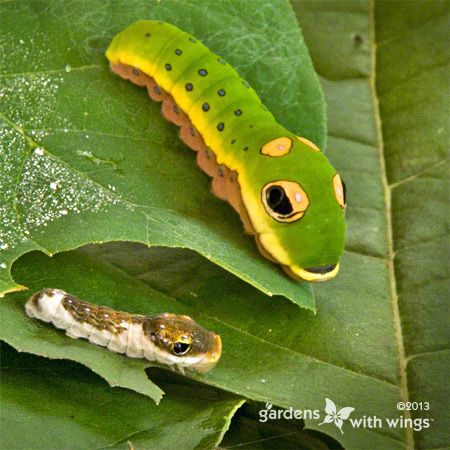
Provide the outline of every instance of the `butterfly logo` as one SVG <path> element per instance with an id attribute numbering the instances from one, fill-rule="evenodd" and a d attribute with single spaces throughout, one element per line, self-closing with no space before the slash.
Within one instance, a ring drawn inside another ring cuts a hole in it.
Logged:
<path id="1" fill-rule="evenodd" d="M 356 409 L 352 407 L 344 407 L 338 410 L 335 404 L 331 399 L 325 398 L 326 405 L 325 408 L 326 415 L 322 423 L 319 424 L 319 426 L 327 423 L 333 423 L 337 426 L 343 435 L 342 427 L 344 420 L 347 420 L 352 412 Z"/>

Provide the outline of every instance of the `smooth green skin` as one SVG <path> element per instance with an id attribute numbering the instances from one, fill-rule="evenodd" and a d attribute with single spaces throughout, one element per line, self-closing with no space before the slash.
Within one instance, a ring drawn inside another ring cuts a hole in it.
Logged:
<path id="1" fill-rule="evenodd" d="M 277 123 L 273 116 L 262 104 L 255 91 L 249 87 L 229 64 L 218 61 L 218 57 L 192 36 L 165 22 L 146 20 L 141 20 L 129 26 L 114 38 L 106 54 L 111 63 L 122 63 L 136 67 L 153 78 L 166 91 L 171 95 L 201 134 L 206 144 L 215 154 L 218 162 L 237 172 L 243 201 L 256 234 L 272 234 L 279 243 L 263 244 L 268 252 L 279 262 L 288 266 L 306 267 L 336 264 L 343 251 L 345 242 L 345 224 L 343 211 L 335 197 L 332 180 L 336 172 L 325 156 L 296 140 L 296 136 Z M 270 216 L 262 204 L 261 191 L 267 183 L 280 180 L 295 181 L 303 188 L 309 199 L 309 206 L 302 219 L 289 223 L 279 222 Z M 287 155 L 279 157 L 264 155 L 260 151 L 265 144 L 279 137 L 292 138 L 293 146 Z M 218 96 L 218 89 L 225 89 L 226 95 Z M 191 91 L 184 89 L 187 83 L 194 85 Z M 206 76 L 198 75 L 201 69 L 208 71 Z M 201 108 L 206 102 L 210 107 L 206 112 Z M 239 108 L 243 113 L 238 116 L 233 112 Z M 225 125 L 223 130 L 218 129 L 219 124 Z"/>
<path id="2" fill-rule="evenodd" d="M 293 262 L 302 267 L 318 266 L 338 263 L 344 249 L 345 239 L 345 223 L 343 210 L 337 201 L 334 192 L 332 180 L 336 172 L 324 155 L 311 149 L 302 143 L 294 141 L 293 148 L 286 156 L 278 158 L 265 157 L 260 154 L 252 166 L 249 160 L 249 179 L 257 186 L 263 186 L 272 181 L 281 180 L 296 181 L 307 194 L 310 203 L 303 217 L 294 223 L 282 223 L 270 218 L 271 228 L 291 257 Z M 258 191 L 256 195 L 262 196 Z"/>

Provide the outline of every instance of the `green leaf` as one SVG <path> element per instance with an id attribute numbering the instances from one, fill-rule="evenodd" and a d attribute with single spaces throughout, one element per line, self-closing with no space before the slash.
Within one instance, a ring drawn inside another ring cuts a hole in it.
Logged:
<path id="1" fill-rule="evenodd" d="M 196 385 L 188 386 L 173 376 L 160 381 L 166 392 L 165 402 L 158 406 L 144 396 L 119 388 L 111 389 L 99 378 L 87 370 L 74 363 L 55 361 L 48 361 L 28 355 L 21 355 L 2 344 L 2 360 L 0 393 L 2 397 L 0 447 L 6 449 L 66 449 L 107 448 L 127 449 L 131 448 L 190 449 L 207 449 L 217 446 L 228 427 L 230 418 L 243 401 L 234 396 L 217 390 Z"/>
<path id="2" fill-rule="evenodd" d="M 448 324 L 449 272 L 449 186 L 449 103 L 448 88 L 450 81 L 448 44 L 449 36 L 449 2 L 437 1 L 429 5 L 419 1 L 402 3 L 391 9 L 383 1 L 376 3 L 375 26 L 378 41 L 376 89 L 379 101 L 380 123 L 385 159 L 386 178 L 391 196 L 391 226 L 390 259 L 391 277 L 395 276 L 396 298 L 393 303 L 398 309 L 399 328 L 403 336 L 403 356 L 400 361 L 402 396 L 413 402 L 430 402 L 430 412 L 414 410 L 409 415 L 415 420 L 425 416 L 433 421 L 429 431 L 418 431 L 409 436 L 408 444 L 417 448 L 447 447 L 450 443 L 447 400 L 450 396 L 450 385 L 446 381 L 450 358 L 448 348 L 450 337 Z"/>
<path id="3" fill-rule="evenodd" d="M 38 252 L 32 252 L 20 258 L 13 268 L 13 277 L 34 291 L 46 286 L 61 288 L 90 301 L 123 310 L 148 314 L 165 311 L 190 315 L 207 328 L 220 334 L 223 342 L 223 355 L 218 365 L 206 374 L 187 373 L 194 380 L 252 399 L 288 408 L 319 410 L 322 415 L 326 398 L 332 398 L 338 405 L 355 407 L 358 415 L 373 414 L 382 417 L 396 417 L 395 405 L 400 399 L 397 383 L 397 354 L 389 297 L 381 291 L 368 294 L 369 289 L 375 290 L 385 269 L 382 262 L 369 257 L 359 257 L 349 254 L 344 258 L 345 267 L 339 283 L 327 283 L 319 298 L 319 313 L 315 316 L 283 298 L 271 299 L 193 252 L 160 248 L 149 249 L 142 245 L 116 243 L 58 254 L 50 258 Z M 0 338 L 19 350 L 53 357 L 80 360 L 108 380 L 123 368 L 135 372 L 134 378 L 119 379 L 120 385 L 142 392 L 142 386 L 136 381 L 152 363 L 142 360 L 136 361 L 95 346 L 84 340 L 72 340 L 50 325 L 28 318 L 24 311 L 24 304 L 31 293 L 10 293 L 0 304 Z M 350 448 L 358 448 L 358 442 L 370 441 L 373 448 L 401 448 L 402 430 L 385 430 L 382 435 L 375 430 L 352 430 L 344 424 L 344 439 L 330 425 L 318 427 L 320 420 L 306 420 L 307 426 L 330 434 Z M 358 291 L 354 281 L 359 275 L 369 284 Z M 149 372 L 149 376 L 160 388 L 165 389 Z"/>
<path id="4" fill-rule="evenodd" d="M 447 142 L 445 94 L 448 84 L 445 46 L 447 5 L 435 2 L 379 2 L 351 1 L 310 1 L 294 5 L 327 96 L 329 121 L 329 154 L 349 188 L 348 243 L 339 278 L 314 288 L 319 312 L 314 316 L 282 298 L 270 298 L 191 252 L 137 247 L 120 244 L 91 248 L 88 252 L 70 252 L 51 259 L 35 253 L 19 259 L 13 270 L 16 281 L 37 290 L 45 285 L 64 288 L 93 301 L 143 313 L 164 310 L 190 314 L 208 327 L 222 334 L 224 354 L 217 368 L 195 380 L 254 399 L 287 408 L 318 410 L 322 419 L 306 419 L 306 427 L 330 434 L 347 449 L 444 448 L 449 445 L 446 420 L 448 391 L 445 375 L 448 364 L 447 295 L 447 247 L 448 211 L 442 154 Z M 3 338 L 18 348 L 45 351 L 57 332 L 47 325 L 31 322 L 22 312 L 27 293 L 9 295 L 1 305 Z M 351 418 L 378 417 L 383 421 L 383 428 L 353 428 L 348 420 L 343 423 L 343 434 L 331 423 L 320 425 L 324 418 L 325 397 L 333 400 L 339 407 L 354 406 Z M 389 428 L 384 419 L 401 417 L 396 403 L 407 400 L 430 402 L 430 411 L 412 411 L 412 419 L 432 419 L 429 427 Z M 94 349 L 90 344 L 60 337 L 65 352 L 72 352 L 72 346 Z M 90 365 L 98 357 L 97 350 L 92 350 Z M 164 389 L 151 373 L 152 380 Z"/>
<path id="5" fill-rule="evenodd" d="M 383 305 L 392 307 L 391 323 L 396 336 L 397 384 L 401 401 L 429 402 L 430 410 L 405 411 L 405 418 L 431 420 L 429 428 L 409 427 L 400 441 L 408 448 L 445 448 L 450 444 L 446 399 L 450 396 L 449 384 L 444 382 L 449 360 L 448 308 L 446 302 L 449 292 L 448 244 L 449 212 L 448 154 L 449 82 L 448 32 L 449 2 L 400 1 L 394 2 L 376 0 L 371 2 L 359 1 L 295 1 L 294 6 L 328 101 L 329 153 L 336 166 L 340 168 L 349 190 L 348 233 L 348 249 L 358 255 L 371 255 L 386 264 L 386 269 L 374 276 L 378 282 L 376 287 L 367 284 L 364 267 L 355 279 L 351 295 L 363 301 L 365 290 L 384 292 L 388 298 L 378 301 L 376 307 L 382 309 Z M 329 23 L 333 23 L 333 40 L 323 30 Z M 372 324 L 377 326 L 381 317 L 378 311 Z M 316 289 L 316 295 L 321 298 L 321 289 Z M 338 61 L 330 55 L 339 55 Z"/>
<path id="6" fill-rule="evenodd" d="M 3 147 L 0 157 L 0 214 L 3 218 L 0 228 L 1 262 L 0 293 L 20 289 L 10 276 L 11 265 L 18 256 L 35 248 L 52 254 L 92 242 L 124 240 L 171 247 L 191 248 L 269 295 L 284 295 L 303 307 L 315 309 L 309 285 L 290 280 L 280 268 L 261 257 L 252 238 L 245 235 L 239 219 L 230 206 L 210 194 L 210 179 L 196 167 L 194 153 L 186 148 L 177 137 L 179 129 L 162 119 L 159 104 L 151 102 L 145 91 L 109 72 L 104 52 L 113 36 L 134 21 L 144 18 L 157 18 L 171 22 L 194 34 L 229 61 L 255 88 L 282 123 L 321 145 L 326 140 L 323 95 L 289 3 L 277 0 L 229 3 L 202 1 L 149 1 L 135 0 L 55 2 L 16 0 L 2 3 L 2 57 L 0 130 Z"/>
<path id="7" fill-rule="evenodd" d="M 88 345 L 81 340 L 69 341 L 62 332 L 52 327 L 27 318 L 24 312 L 24 302 L 31 295 L 27 292 L 19 295 L 24 301 L 18 301 L 10 295 L 0 302 L 0 308 L 4 322 L 1 327 L 0 338 L 19 350 L 50 358 L 69 359 L 88 366 L 91 370 L 100 375 L 112 386 L 121 386 L 149 396 L 159 403 L 164 392 L 148 380 L 144 370 L 149 365 L 147 361 L 122 357 L 96 346 Z M 89 271 L 96 274 L 92 279 L 92 289 L 97 292 L 87 292 L 85 297 L 95 299 L 104 297 L 108 298 L 108 294 L 118 292 L 117 284 L 121 283 L 131 294 L 122 291 L 122 299 L 126 299 L 119 307 L 137 312 L 146 312 L 145 295 L 137 289 L 133 289 L 128 280 L 119 278 L 115 272 L 92 264 L 71 254 L 56 256 L 47 268 L 43 254 L 33 253 L 23 258 L 24 268 L 27 273 L 24 284 L 30 285 L 34 290 L 38 290 L 41 283 L 47 286 L 62 286 L 67 282 L 67 292 L 76 292 L 78 286 L 85 285 Z M 107 282 L 113 290 L 105 294 L 101 287 Z M 158 304 L 154 297 L 151 304 L 164 308 L 164 299 Z M 133 304 L 132 292 L 138 303 Z M 112 302 L 111 306 L 120 308 Z M 32 280 L 41 280 L 37 284 Z M 55 271 L 60 273 L 55 277 Z"/>

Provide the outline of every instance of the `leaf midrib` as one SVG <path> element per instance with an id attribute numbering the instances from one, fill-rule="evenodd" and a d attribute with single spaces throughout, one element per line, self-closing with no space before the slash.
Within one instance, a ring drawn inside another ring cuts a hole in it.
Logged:
<path id="1" fill-rule="evenodd" d="M 382 184 L 385 198 L 385 212 L 387 253 L 386 258 L 390 287 L 390 291 L 393 315 L 393 321 L 397 344 L 397 349 L 399 365 L 399 393 L 403 403 L 407 403 L 409 399 L 407 372 L 407 362 L 401 322 L 395 273 L 394 261 L 395 255 L 391 208 L 391 188 L 389 184 L 387 170 L 381 117 L 378 93 L 376 85 L 377 75 L 377 49 L 375 15 L 375 0 L 370 0 L 369 5 L 369 27 L 371 54 L 371 68 L 369 81 L 374 111 L 376 132 L 378 145 Z M 411 450 L 415 449 L 414 442 L 413 428 L 410 427 L 405 429 L 405 445 L 406 449 Z M 405 409 L 404 414 L 406 419 L 411 419 L 411 415 L 409 410 Z"/>

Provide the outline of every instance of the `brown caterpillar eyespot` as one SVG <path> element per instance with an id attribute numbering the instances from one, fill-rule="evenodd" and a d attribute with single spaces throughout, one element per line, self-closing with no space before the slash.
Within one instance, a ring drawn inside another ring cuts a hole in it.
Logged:
<path id="1" fill-rule="evenodd" d="M 261 149 L 261 153 L 268 156 L 275 157 L 279 157 L 288 154 L 291 149 L 292 145 L 292 140 L 287 137 L 281 137 L 273 140 L 265 144 Z"/>
<path id="2" fill-rule="evenodd" d="M 186 342 L 180 341 L 176 341 L 178 342 L 175 342 L 172 348 L 172 353 L 177 356 L 182 356 L 186 354 L 190 350 L 191 346 L 191 344 Z"/>
<path id="3" fill-rule="evenodd" d="M 346 207 L 346 189 L 345 185 L 338 174 L 336 174 L 333 178 L 333 186 L 335 195 L 338 202 L 341 207 L 344 208 Z"/>
<path id="4" fill-rule="evenodd" d="M 266 184 L 262 190 L 262 201 L 267 212 L 271 217 L 280 222 L 285 222 L 289 223 L 299 220 L 304 214 L 309 205 L 309 200 L 306 193 L 298 183 L 289 181 L 280 180 Z"/>

